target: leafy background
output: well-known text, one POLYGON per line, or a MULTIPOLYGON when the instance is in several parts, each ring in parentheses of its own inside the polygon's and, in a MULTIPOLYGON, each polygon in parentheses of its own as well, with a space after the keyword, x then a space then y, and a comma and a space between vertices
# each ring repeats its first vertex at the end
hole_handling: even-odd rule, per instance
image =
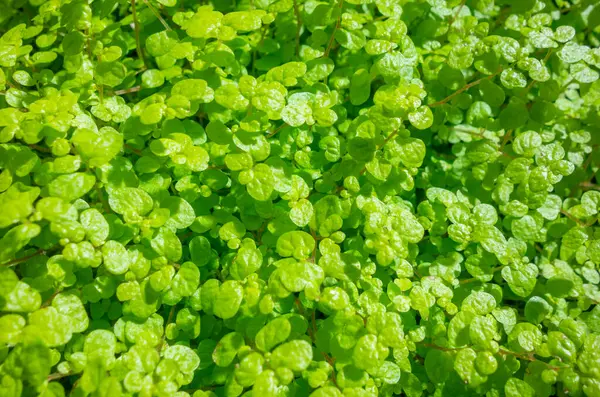
POLYGON ((491 397, 600 396, 600 230, 598 226, 600 145, 600 9, 595 0, 239 0, 192 1, 188 0, 1 0, 0 15, 0 396, 56 396, 333 397, 485 395, 491 397))

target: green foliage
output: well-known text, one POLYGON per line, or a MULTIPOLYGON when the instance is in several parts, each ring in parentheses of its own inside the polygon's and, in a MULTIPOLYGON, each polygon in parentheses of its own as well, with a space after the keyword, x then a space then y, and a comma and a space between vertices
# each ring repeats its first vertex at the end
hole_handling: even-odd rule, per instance
POLYGON ((169 0, 23 1, 0 1, 0 397, 93 397, 300 397, 477 396, 500 397, 600 396, 600 186, 600 7, 595 0, 169 0))

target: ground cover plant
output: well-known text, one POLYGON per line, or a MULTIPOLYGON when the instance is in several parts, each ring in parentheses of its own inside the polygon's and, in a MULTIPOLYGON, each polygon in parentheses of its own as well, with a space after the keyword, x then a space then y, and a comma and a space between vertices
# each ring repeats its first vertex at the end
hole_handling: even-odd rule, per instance
POLYGON ((0 11, 0 396, 280 397, 471 396, 505 397, 600 396, 600 246, 598 172, 600 164, 600 7, 595 0, 213 0, 1 0, 0 11))

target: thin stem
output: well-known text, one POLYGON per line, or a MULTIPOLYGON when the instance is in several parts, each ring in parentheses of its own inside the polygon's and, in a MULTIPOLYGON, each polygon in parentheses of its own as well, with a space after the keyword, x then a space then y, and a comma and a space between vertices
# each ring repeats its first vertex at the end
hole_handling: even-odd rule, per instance
POLYGON ((399 130, 396 130, 392 132, 384 141, 377 149, 378 150, 382 149, 387 143, 397 135, 398 131, 399 130))
POLYGON ((101 188, 97 185, 95 187, 98 198, 103 207, 105 212, 110 213, 111 213, 110 207, 108 203, 105 201, 103 193, 101 188))
POLYGON ((159 20, 166 30, 170 31, 172 30, 165 20, 164 20, 160 14, 148 1, 149 0, 143 0, 144 2, 147 6, 159 20))
POLYGON ((135 87, 131 87, 131 88, 114 91, 114 94, 117 95, 122 95, 137 92, 141 90, 143 88, 140 86, 133 86, 135 87))
MULTIPOLYGON (((535 361, 547 366, 548 368, 556 371, 567 368, 570 368, 570 366, 565 366, 559 367, 545 362, 536 358, 532 353, 528 355, 514 352, 506 349, 501 348, 498 350, 498 354, 506 356, 507 355, 511 355, 520 359, 532 362, 535 361)), ((459 348, 450 348, 437 345, 430 343, 421 342, 420 344, 425 347, 434 348, 434 349, 446 352, 455 352, 460 351, 466 348, 471 348, 471 346, 466 346, 459 348)), ((472 349, 476 352, 480 352, 480 350, 476 350, 472 349)))
POLYGON ((454 127, 453 130, 458 132, 470 134, 470 135, 481 138, 485 138, 484 133, 486 131, 485 128, 480 128, 480 132, 469 131, 468 129, 461 128, 457 126, 458 127, 454 127))
MULTIPOLYGON (((398 131, 399 130, 395 130, 388 136, 386 138, 382 144, 377 147, 376 151, 378 151, 382 149, 387 143, 397 135, 398 131)), ((366 165, 365 165, 359 174, 362 175, 366 172, 366 165)))
POLYGON ((449 348, 437 345, 430 343, 421 343, 422 346, 436 349, 437 350, 448 352, 453 352, 462 350, 465 348, 449 348))
POLYGON ((466 1, 467 0, 462 0, 462 1, 457 11, 453 16, 449 23, 449 24, 448 28, 452 27, 453 23, 458 19, 460 13, 465 5, 466 1))
POLYGON ((335 365, 335 359, 328 355, 328 354, 324 352, 320 353, 322 354, 326 362, 332 367, 331 380, 334 384, 335 386, 339 388, 336 377, 334 363, 335 365))
POLYGON ((69 372, 65 373, 55 373, 51 374, 47 377, 47 381, 50 382, 54 380, 62 379, 62 378, 73 375, 73 373, 72 372, 69 372))
POLYGON ((296 22, 297 24, 295 41, 296 45, 296 56, 299 56, 300 44, 300 34, 302 23, 302 22, 297 1, 299 0, 293 0, 294 9, 294 13, 296 18, 296 22))
POLYGON ((32 258, 40 255, 44 255, 47 251, 43 249, 38 249, 38 250, 31 254, 21 258, 17 258, 3 264, 1 266, 11 267, 26 261, 32 258))
POLYGON ((500 146, 499 151, 503 151, 503 149, 508 142, 512 135, 513 131, 512 129, 506 132, 504 136, 500 146))
MULTIPOLYGON (((524 96, 526 96, 535 84, 537 82, 536 80, 532 80, 525 89, 524 94, 524 96)), ((550 57, 552 53, 552 48, 550 48, 543 59, 543 62, 546 63, 550 57)))
MULTIPOLYGON (((311 320, 309 326, 308 325, 307 330, 309 337, 310 337, 313 344, 316 344, 316 333, 317 331, 315 315, 315 311, 313 310, 311 314, 311 320)), ((295 303, 297 307, 300 314, 301 315, 306 318, 307 316, 306 311, 299 298, 295 298, 295 303)))
POLYGON ((590 165, 592 160, 593 151, 591 152, 590 152, 586 160, 582 166, 583 170, 583 171, 587 171, 587 169, 590 165))
POLYGON ((30 144, 29 147, 35 150, 46 153, 51 153, 51 149, 47 148, 34 144, 30 144))
POLYGON ((504 355, 511 355, 520 359, 533 362, 534 361, 540 362, 541 363, 545 365, 550 369, 557 371, 558 371, 565 368, 571 368, 568 365, 560 367, 549 364, 534 357, 532 352, 530 355, 527 355, 514 352, 501 348, 498 351, 499 354, 504 355))
POLYGON ((430 108, 439 106, 444 104, 448 102, 456 96, 469 89, 479 84, 485 80, 490 80, 499 74, 502 70, 500 70, 493 74, 479 79, 468 84, 459 89, 445 98, 439 101, 432 104, 428 105, 430 108))
POLYGON ((568 218, 578 224, 578 226, 583 227, 581 228, 586 228, 594 224, 596 220, 594 219, 588 223, 584 223, 580 220, 576 218, 567 211, 562 209, 559 211, 568 218))
POLYGON ((312 263, 316 263, 316 259, 317 247, 316 240, 317 242, 318 238, 315 231, 311 227, 310 231, 311 235, 315 241, 315 246, 314 246, 311 258, 312 263))
POLYGON ((58 289, 47 299, 42 303, 41 307, 46 307, 50 305, 55 297, 63 290, 58 289))
MULTIPOLYGON (((475 278, 471 278, 469 279, 464 279, 460 281, 460 284, 465 284, 477 281, 479 281, 479 279, 475 278)), ((504 266, 499 266, 492 269, 492 273, 497 273, 495 272, 501 271, 504 266)))
POLYGON ((579 185, 582 187, 591 190, 599 190, 600 192, 600 185, 593 184, 589 182, 583 182, 579 185))
POLYGON ((275 129, 274 131, 267 135, 267 138, 270 138, 276 134, 282 129, 287 126, 288 126, 288 124, 284 122, 284 123, 275 129))
POLYGON ((324 57, 328 57, 332 48, 335 36, 336 31, 339 29, 341 22, 341 16, 342 12, 341 11, 343 6, 344 0, 339 0, 339 14, 335 25, 324 54, 324 57))
POLYGON ((166 335, 166 329, 167 327, 171 322, 174 315, 175 309, 175 305, 171 307, 168 317, 165 324, 165 331, 162 338, 160 343, 157 347, 157 351, 159 352, 161 351, 165 341, 166 335))
POLYGON ((136 50, 139 58, 141 58, 147 69, 148 65, 143 52, 140 39, 140 33, 139 22, 137 17, 136 4, 136 0, 131 0, 132 12, 134 27, 135 36, 136 42, 136 50))
POLYGON ((141 156, 143 155, 142 151, 131 146, 127 144, 124 144, 124 146, 127 150, 128 149, 139 156, 141 156))

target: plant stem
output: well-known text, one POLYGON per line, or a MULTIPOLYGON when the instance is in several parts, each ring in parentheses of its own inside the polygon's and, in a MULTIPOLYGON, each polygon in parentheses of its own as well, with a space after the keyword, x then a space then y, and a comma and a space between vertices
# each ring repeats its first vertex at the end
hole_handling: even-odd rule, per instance
POLYGON ((341 22, 341 11, 343 6, 344 0, 339 0, 339 14, 335 25, 324 54, 324 57, 328 57, 332 48, 335 36, 336 31, 339 29, 341 22))
POLYGON ((137 17, 136 4, 136 0, 131 0, 132 12, 133 20, 134 24, 134 28, 136 43, 136 50, 139 58, 141 58, 146 68, 149 68, 143 52, 140 39, 140 33, 139 22, 137 17))
POLYGON ((584 182, 580 183, 580 186, 589 190, 600 190, 600 185, 593 184, 589 182, 584 182))
POLYGON ((157 347, 157 351, 159 352, 161 351, 165 341, 166 335, 166 329, 167 327, 171 322, 174 315, 176 305, 175 307, 175 305, 171 307, 168 317, 165 323, 165 331, 163 334, 163 336, 160 343, 157 347))
POLYGON ((51 149, 47 148, 34 144, 30 144, 29 147, 35 150, 46 153, 51 153, 51 149))
MULTIPOLYGON (((399 130, 395 130, 388 136, 386 138, 382 144, 377 147, 376 151, 378 151, 382 149, 387 143, 397 135, 398 131, 399 130)), ((365 165, 359 174, 362 175, 366 172, 366 165, 365 165)))
POLYGON ((282 129, 287 126, 288 126, 288 124, 284 122, 284 123, 275 129, 274 131, 267 135, 267 138, 270 138, 276 134, 282 129))
POLYGON ((168 24, 162 17, 158 11, 147 1, 149 0, 143 0, 144 2, 147 6, 159 20, 163 26, 164 26, 167 31, 171 31, 172 30, 168 24))
POLYGON ((131 87, 131 88, 114 91, 114 94, 117 95, 122 95, 137 92, 141 90, 143 88, 140 86, 133 86, 135 87, 131 87))
POLYGON ((458 9, 450 21, 449 24, 448 28, 450 28, 457 19, 459 15, 466 3, 466 0, 462 0, 462 1, 458 9))
POLYGON ((47 381, 50 382, 54 380, 56 380, 69 376, 73 375, 72 371, 67 373, 55 373, 51 374, 47 377, 47 381))
MULTIPOLYGON (((548 368, 556 371, 567 368, 570 368, 570 366, 566 366, 558 367, 540 360, 536 358, 532 353, 528 355, 514 352, 506 349, 501 348, 498 350, 498 354, 506 356, 507 355, 511 355, 520 359, 532 362, 536 361, 541 363, 547 366, 548 368)), ((470 346, 466 346, 458 348, 451 348, 445 347, 430 343, 420 342, 421 346, 427 347, 446 352, 455 352, 460 351, 466 348, 473 348, 470 346)), ((480 350, 472 349, 476 352, 480 352, 480 350)))
POLYGON ((451 99, 465 91, 479 84, 485 80, 491 80, 503 70, 501 69, 493 74, 479 79, 468 84, 459 89, 445 98, 439 101, 432 104, 428 105, 430 108, 439 106, 444 104, 450 101, 451 99))
POLYGON ((506 132, 504 136, 500 146, 499 151, 503 152, 503 149, 508 142, 512 135, 513 131, 512 129, 506 132))
POLYGON ((128 149, 139 156, 141 156, 143 155, 142 151, 139 150, 127 144, 123 144, 124 148, 128 149))
POLYGON ((39 255, 42 255, 46 253, 46 250, 42 249, 38 249, 38 250, 34 252, 34 253, 21 258, 17 258, 5 263, 1 265, 0 266, 10 267, 26 261, 30 259, 39 255))

